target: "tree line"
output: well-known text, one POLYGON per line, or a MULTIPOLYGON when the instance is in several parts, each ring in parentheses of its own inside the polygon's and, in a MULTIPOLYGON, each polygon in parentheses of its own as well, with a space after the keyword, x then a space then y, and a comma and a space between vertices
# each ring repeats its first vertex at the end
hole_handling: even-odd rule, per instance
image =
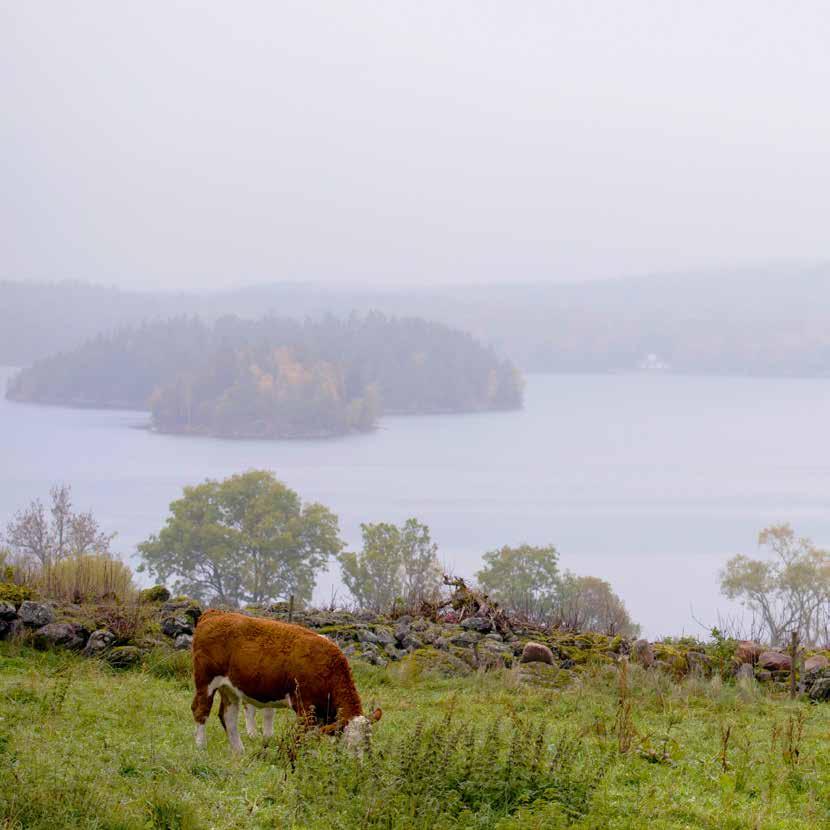
POLYGON ((36 362, 13 378, 6 394, 14 400, 65 405, 149 409, 156 429, 166 432, 207 434, 228 437, 281 438, 335 435, 372 428, 381 413, 434 413, 520 408, 524 381, 514 367, 461 331, 415 318, 393 318, 377 313, 341 319, 329 316, 317 321, 269 317, 254 321, 227 316, 210 325, 196 318, 183 317, 102 334, 75 349, 36 362))
MULTIPOLYGON (((140 571, 200 601, 234 607, 271 604, 294 596, 299 603, 309 603, 320 572, 335 560, 355 607, 380 614, 440 601, 446 571, 428 527, 413 517, 399 526, 388 522, 361 524, 361 548, 349 552, 340 536, 337 516, 323 505, 307 502, 268 471, 253 470, 218 481, 212 480, 184 488, 183 496, 172 503, 164 527, 139 545, 140 571)), ((37 498, 13 517, 0 538, 0 581, 28 584, 50 596, 70 601, 124 597, 133 588, 130 570, 112 554, 114 534, 105 532, 92 512, 76 510, 69 485, 53 486, 46 504, 37 498)), ((765 528, 758 536, 762 557, 733 556, 719 574, 722 594, 745 605, 751 616, 748 629, 733 621, 718 626, 734 636, 750 636, 781 647, 794 630, 805 645, 830 644, 830 553, 784 524, 765 528)), ((622 601, 604 579, 561 571, 555 546, 503 546, 485 553, 475 577, 479 586, 513 616, 577 630, 595 630, 632 635, 638 631, 622 601)))
MULTIPOLYGON (((172 502, 164 527, 139 545, 140 564, 138 570, 184 594, 210 604, 233 607, 262 606, 294 597, 298 603, 309 603, 319 574, 330 561, 336 561, 355 608, 381 614, 417 610, 425 603, 441 603, 445 570, 428 527, 413 517, 398 525, 385 522, 361 524, 361 547, 349 552, 340 536, 337 517, 324 505, 305 502, 269 471, 253 470, 218 481, 210 480, 185 488, 182 497, 172 502)), ((540 623, 631 635, 638 631, 621 600, 604 580, 561 572, 555 547, 523 545, 507 546, 486 553, 475 578, 482 589, 512 615, 540 623)), ((84 585, 86 575, 106 562, 116 562, 110 549, 114 537, 104 533, 90 513, 77 513, 71 505, 71 491, 65 485, 52 490, 49 506, 37 500, 14 516, 6 530, 7 566, 28 567, 28 580, 47 587, 50 574, 64 574, 59 584, 84 585), (73 580, 65 579, 73 566, 73 580), (81 529, 64 533, 64 527, 81 529)), ((77 602, 90 597, 66 595, 61 598, 77 602)))

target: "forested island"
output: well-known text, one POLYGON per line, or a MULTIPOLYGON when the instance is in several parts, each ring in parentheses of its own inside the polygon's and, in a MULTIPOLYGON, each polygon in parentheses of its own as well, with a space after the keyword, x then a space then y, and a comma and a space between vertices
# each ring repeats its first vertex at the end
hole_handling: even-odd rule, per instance
POLYGON ((373 428, 379 415, 386 413, 426 414, 511 409, 521 407, 523 382, 519 370, 465 333, 417 318, 392 318, 378 313, 300 321, 269 316, 253 322, 229 315, 209 324, 191 316, 127 327, 95 337, 77 348, 38 361, 11 379, 6 395, 11 400, 82 407, 149 409, 154 429, 163 432, 242 438, 289 438, 334 436, 373 428))

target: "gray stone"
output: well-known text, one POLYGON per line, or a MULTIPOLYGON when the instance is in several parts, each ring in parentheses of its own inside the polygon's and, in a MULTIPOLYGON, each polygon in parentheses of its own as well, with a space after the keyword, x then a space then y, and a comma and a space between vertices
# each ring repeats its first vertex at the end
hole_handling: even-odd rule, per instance
POLYGON ((10 602, 4 601, 0 601, 0 621, 10 621, 17 618, 17 612, 14 605, 10 602))
POLYGON ((105 658, 108 663, 115 668, 128 668, 138 664, 141 660, 142 656, 142 651, 138 648, 134 646, 119 646, 114 648, 107 653, 105 658))
POLYGON ((45 649, 56 647, 62 647, 73 650, 81 650, 85 645, 90 634, 83 626, 72 623, 49 623, 36 630, 33 636, 33 641, 36 648, 45 649))
POLYGON ((191 634, 185 633, 180 633, 175 639, 174 644, 174 648, 178 650, 188 650, 192 647, 193 637, 191 634))
POLYGON ((493 627, 491 621, 484 617, 471 617, 461 621, 461 626, 466 630, 470 630, 485 634, 489 633, 493 627))
POLYGON ((101 654, 114 644, 116 637, 112 632, 106 629, 98 629, 91 634, 85 646, 84 653, 88 656, 96 656, 101 654))
POLYGON ((752 665, 748 663, 743 663, 738 665, 735 673, 736 681, 744 683, 754 683, 755 679, 755 674, 752 665))
POLYGON ((407 656, 408 652, 404 650, 397 649, 393 644, 387 644, 384 646, 384 650, 388 657, 393 660, 397 660, 401 659, 406 656, 407 656))
POLYGON ((161 630, 167 636, 174 639, 183 634, 193 634, 193 626, 189 617, 182 615, 177 616, 169 616, 164 618, 161 623, 161 630))
POLYGON ((451 645, 461 648, 471 648, 482 639, 482 635, 474 631, 465 631, 452 638, 449 641, 451 645))
POLYGON ((410 624, 408 618, 402 618, 398 622, 395 631, 395 638, 400 644, 410 631, 410 624))
POLYGON ((370 630, 361 628, 357 632, 357 641, 364 643, 370 643, 374 644, 380 642, 376 634, 370 630))
POLYGON ((497 642, 502 642, 504 641, 501 635, 497 632, 493 631, 485 635, 485 640, 491 640, 497 642))
POLYGON ((426 619, 418 617, 411 624, 411 630, 418 632, 423 632, 429 627, 430 623, 426 619))
POLYGON ((396 641, 394 636, 385 628, 376 628, 374 633, 377 642, 383 645, 393 645, 396 641))
POLYGON ((25 625, 32 628, 40 628, 53 622, 54 620, 54 611, 49 605, 26 600, 21 605, 18 611, 18 615, 25 625))
POLYGON ((423 642, 411 633, 408 633, 401 639, 400 644, 402 648, 409 651, 413 651, 423 647, 423 642))

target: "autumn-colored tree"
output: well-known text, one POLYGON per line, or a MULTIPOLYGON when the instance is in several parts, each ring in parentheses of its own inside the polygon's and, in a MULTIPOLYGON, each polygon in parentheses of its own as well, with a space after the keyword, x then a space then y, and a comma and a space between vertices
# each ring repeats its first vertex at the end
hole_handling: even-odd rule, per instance
POLYGON ((758 559, 739 554, 728 561, 720 576, 722 594, 730 598, 738 600, 756 616, 770 642, 775 645, 784 645, 793 629, 798 632, 802 641, 808 644, 827 644, 830 625, 830 553, 816 547, 810 539, 797 536, 789 524, 771 526, 761 531, 758 538, 759 545, 766 555, 758 559))
POLYGON ((596 631, 612 635, 635 636, 639 633, 639 626, 633 623, 623 601, 614 592, 608 582, 597 577, 589 576, 579 576, 566 571, 559 581, 556 598, 550 619, 553 624, 577 631, 596 631))

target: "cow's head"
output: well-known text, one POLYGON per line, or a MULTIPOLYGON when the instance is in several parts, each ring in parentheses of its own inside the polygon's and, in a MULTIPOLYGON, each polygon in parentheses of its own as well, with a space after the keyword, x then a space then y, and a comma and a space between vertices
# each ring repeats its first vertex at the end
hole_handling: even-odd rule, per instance
POLYGON ((371 740, 372 724, 377 721, 382 717, 382 710, 378 707, 368 716, 361 715, 351 719, 345 726, 343 733, 344 745, 351 751, 360 756, 361 756, 371 740))

